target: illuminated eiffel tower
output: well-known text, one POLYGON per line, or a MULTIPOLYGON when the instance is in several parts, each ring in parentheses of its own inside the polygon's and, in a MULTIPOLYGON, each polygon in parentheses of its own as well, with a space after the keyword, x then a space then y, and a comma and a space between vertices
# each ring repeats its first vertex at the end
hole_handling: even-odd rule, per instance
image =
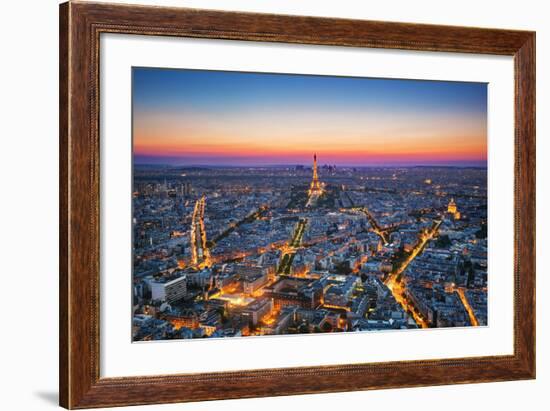
POLYGON ((318 178, 317 165, 317 161, 316 154, 314 154, 313 159, 314 160, 313 165, 313 176, 312 181, 310 185, 309 194, 310 196, 315 195, 321 195, 323 191, 322 186, 318 178))

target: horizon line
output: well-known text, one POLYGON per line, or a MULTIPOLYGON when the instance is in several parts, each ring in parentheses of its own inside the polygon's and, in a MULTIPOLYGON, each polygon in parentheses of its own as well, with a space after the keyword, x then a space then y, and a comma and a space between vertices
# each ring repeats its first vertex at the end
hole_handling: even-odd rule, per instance
MULTIPOLYGON (((246 165, 224 164, 202 164, 198 163, 190 164, 153 163, 141 162, 134 162, 132 166, 162 167, 181 168, 192 167, 211 168, 284 168, 301 166, 309 168, 314 167, 310 164, 305 165, 297 163, 279 164, 252 164, 246 165)), ((321 168, 327 166, 345 168, 404 168, 427 167, 458 168, 487 168, 487 161, 484 161, 485 165, 479 164, 456 164, 452 163, 430 164, 423 163, 413 164, 362 165, 354 165, 350 164, 342 165, 325 163, 317 166, 321 168)))

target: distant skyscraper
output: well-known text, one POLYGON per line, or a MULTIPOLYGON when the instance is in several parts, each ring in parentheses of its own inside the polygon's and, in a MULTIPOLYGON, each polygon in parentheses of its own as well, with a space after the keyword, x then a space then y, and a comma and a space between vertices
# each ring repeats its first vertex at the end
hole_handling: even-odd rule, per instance
POLYGON ((187 182, 183 182, 185 183, 181 183, 178 188, 179 188, 178 193, 181 196, 187 196, 191 195, 192 191, 191 183, 187 182))

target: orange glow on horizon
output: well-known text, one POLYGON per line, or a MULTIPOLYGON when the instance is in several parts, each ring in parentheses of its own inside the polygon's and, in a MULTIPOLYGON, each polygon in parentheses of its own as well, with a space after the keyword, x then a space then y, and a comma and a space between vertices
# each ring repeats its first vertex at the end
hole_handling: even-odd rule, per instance
POLYGON ((245 118, 235 117, 205 118, 201 116, 189 118, 172 115, 144 114, 134 119, 134 155, 140 156, 181 158, 192 162, 194 158, 224 159, 255 159, 257 164, 286 161, 302 163, 310 161, 312 148, 318 153, 322 164, 354 163, 359 164, 370 161, 386 162, 429 161, 486 161, 487 154, 486 123, 483 119, 467 119, 460 116, 454 117, 449 115, 431 118, 400 116, 394 118, 376 117, 372 113, 348 118, 330 114, 313 116, 307 115, 284 118, 259 117, 253 113, 245 118))
MULTIPOLYGON (((362 144, 352 148, 344 146, 336 139, 332 146, 325 145, 320 147, 316 146, 316 150, 324 163, 378 160, 382 161, 387 160, 405 161, 414 159, 419 160, 442 159, 487 160, 487 147, 486 140, 482 138, 457 137, 440 141, 436 138, 415 139, 411 141, 402 140, 397 142, 378 140, 364 139, 362 144)), ((311 156, 311 144, 301 144, 299 140, 284 141, 280 139, 276 141, 265 141, 254 146, 237 142, 229 144, 194 144, 190 142, 181 144, 160 139, 148 139, 141 142, 137 137, 134 147, 134 155, 166 157, 176 157, 181 156, 187 158, 213 157, 254 158, 269 160, 275 158, 283 158, 292 161, 300 161, 309 160, 311 156)))
POLYGON ((136 104, 132 117, 134 154, 141 157, 138 161, 169 159, 173 163, 202 164, 225 164, 309 164, 313 150, 319 154, 321 164, 360 165, 366 163, 487 161, 487 141, 486 84, 444 82, 426 82, 410 80, 350 79, 326 77, 217 72, 143 70, 141 80, 135 84, 136 104))

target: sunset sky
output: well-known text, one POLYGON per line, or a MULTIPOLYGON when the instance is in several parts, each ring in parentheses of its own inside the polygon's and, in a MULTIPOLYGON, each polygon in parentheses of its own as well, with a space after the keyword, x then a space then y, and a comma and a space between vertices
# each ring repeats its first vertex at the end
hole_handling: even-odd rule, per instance
POLYGON ((133 127, 134 161, 139 164, 261 166, 279 165, 310 164, 313 153, 317 153, 320 164, 333 164, 343 166, 397 166, 430 165, 486 166, 487 150, 487 87, 485 83, 446 82, 271 74, 169 69, 133 68, 133 127))

